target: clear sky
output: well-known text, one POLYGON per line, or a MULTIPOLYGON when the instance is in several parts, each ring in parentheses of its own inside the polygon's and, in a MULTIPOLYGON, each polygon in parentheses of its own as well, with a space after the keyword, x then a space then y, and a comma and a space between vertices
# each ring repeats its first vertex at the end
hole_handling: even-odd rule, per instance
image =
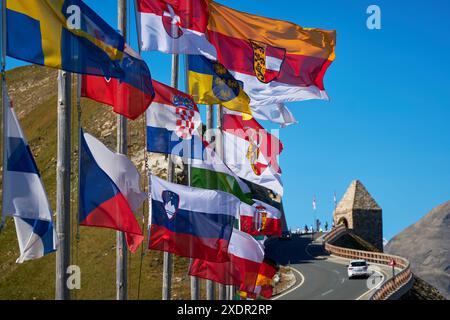
MULTIPOLYGON (((313 223, 312 198, 317 195, 317 217, 330 222, 333 208, 333 191, 340 198, 353 179, 360 179, 383 209, 384 237, 388 239, 423 216, 434 207, 450 199, 450 61, 449 57, 450 2, 446 0, 370 0, 261 0, 255 1, 219 0, 224 4, 247 12, 294 22, 302 26, 337 30, 336 59, 327 72, 324 83, 332 101, 310 101, 287 104, 301 124, 282 129, 280 136, 285 146, 280 161, 282 167, 285 195, 283 200, 289 226, 293 228, 313 223), (366 8, 374 3, 381 8, 381 30, 369 30, 366 26, 366 8)), ((155 79, 168 83, 170 79, 170 56, 157 53, 144 53, 145 58, 155 79)), ((117 26, 116 0, 85 0, 88 4, 113 26, 117 26)), ((136 48, 135 21, 132 13, 130 38, 132 46, 136 48)), ((8 58, 8 70, 21 64, 8 58)))

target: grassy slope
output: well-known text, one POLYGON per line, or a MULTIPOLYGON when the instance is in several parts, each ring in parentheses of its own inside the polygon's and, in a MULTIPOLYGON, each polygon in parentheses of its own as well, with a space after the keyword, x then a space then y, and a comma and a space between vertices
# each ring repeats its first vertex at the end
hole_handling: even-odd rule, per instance
MULTIPOLYGON (((56 203, 56 129, 57 71, 42 67, 32 66, 14 69, 7 74, 9 92, 23 129, 34 154, 53 209, 56 203)), ((106 229, 81 227, 78 245, 75 238, 76 224, 72 223, 72 263, 81 266, 81 289, 74 291, 73 296, 78 299, 115 299, 115 231, 106 229)), ((26 262, 21 265, 14 263, 19 254, 13 219, 8 219, 4 231, 0 235, 0 299, 54 299, 55 265, 55 253, 37 260, 26 262)), ((112 149, 115 144, 115 115, 106 107, 82 98, 82 124, 85 129, 99 138, 112 149)), ((161 291, 162 253, 148 250, 142 260, 142 270, 140 299, 161 299, 161 291)), ((174 261, 173 299, 189 299, 189 278, 187 274, 188 259, 176 257, 174 261)), ((129 148, 132 155, 137 155, 144 147, 144 123, 142 117, 131 123, 129 131, 129 148)), ((129 298, 137 299, 137 291, 141 254, 138 252, 131 255, 129 263, 129 298)), ((72 142, 73 157, 72 172, 72 211, 73 221, 76 221, 76 186, 77 182, 76 169, 76 111, 74 106, 73 121, 74 132, 72 142)))

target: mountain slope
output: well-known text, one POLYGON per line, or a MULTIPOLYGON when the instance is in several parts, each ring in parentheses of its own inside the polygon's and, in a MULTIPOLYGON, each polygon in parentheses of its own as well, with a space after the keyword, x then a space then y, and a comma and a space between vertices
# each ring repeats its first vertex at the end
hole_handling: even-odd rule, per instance
MULTIPOLYGON (((57 77, 57 70, 34 66, 28 66, 15 69, 7 72, 8 90, 20 122, 36 160, 53 209, 55 209, 56 189, 57 77)), ((73 102, 72 125, 73 123, 71 180, 72 200, 72 247, 72 263, 81 266, 81 289, 72 292, 75 299, 115 299, 115 231, 106 229, 81 227, 79 231, 79 242, 76 238, 77 230, 76 224, 77 198, 77 109, 73 102)), ((55 254, 19 265, 14 262, 19 254, 13 219, 7 219, 5 228, 0 235, 0 299, 54 299, 55 254)), ((109 147, 115 150, 116 136, 115 115, 108 106, 103 106, 87 99, 82 99, 82 124, 86 131, 92 133, 109 147)), ((142 262, 140 293, 140 299, 160 299, 162 282, 162 253, 147 250, 142 262)), ((130 123, 128 135, 129 151, 131 158, 140 171, 141 177, 145 177, 144 151, 145 145, 145 121, 142 117, 130 123)), ((173 291, 173 299, 189 298, 189 278, 187 274, 188 259, 175 257, 174 262, 173 291)), ((136 254, 130 254, 129 267, 129 299, 136 299, 141 262, 140 248, 136 254)), ((167 163, 163 155, 151 155, 149 165, 153 173, 165 178, 167 163)), ((176 172, 180 182, 183 180, 182 167, 177 165, 176 172)), ((139 214, 148 216, 146 207, 136 213, 140 222, 139 214)))
POLYGON ((420 220, 395 236, 385 247, 385 252, 405 257, 411 262, 413 273, 433 285, 448 299, 450 299, 450 200, 432 210, 420 220))

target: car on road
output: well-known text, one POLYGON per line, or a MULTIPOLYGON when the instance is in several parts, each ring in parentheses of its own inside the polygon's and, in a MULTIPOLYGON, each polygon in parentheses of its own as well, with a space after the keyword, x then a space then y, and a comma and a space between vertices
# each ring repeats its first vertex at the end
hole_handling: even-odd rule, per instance
POLYGON ((368 277, 370 276, 368 268, 368 263, 364 260, 352 260, 348 266, 347 265, 348 277, 350 279, 356 277, 368 277))
POLYGON ((289 231, 283 231, 281 236, 280 239, 281 240, 291 240, 292 238, 291 232, 289 231))

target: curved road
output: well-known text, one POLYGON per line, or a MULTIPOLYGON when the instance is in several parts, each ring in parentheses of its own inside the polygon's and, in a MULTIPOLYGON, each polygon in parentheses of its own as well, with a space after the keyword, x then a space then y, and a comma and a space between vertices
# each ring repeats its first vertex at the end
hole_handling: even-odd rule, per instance
POLYGON ((371 264, 369 266, 369 270, 373 270, 374 274, 368 279, 353 279, 349 280, 347 276, 347 265, 349 260, 328 255, 323 249, 321 245, 311 242, 311 235, 293 235, 292 240, 282 240, 274 239, 269 241, 266 246, 268 257, 276 261, 282 265, 290 265, 293 269, 297 281, 294 287, 279 295, 272 299, 289 300, 345 300, 368 299, 373 291, 372 289, 386 280, 391 274, 389 267, 371 264))

